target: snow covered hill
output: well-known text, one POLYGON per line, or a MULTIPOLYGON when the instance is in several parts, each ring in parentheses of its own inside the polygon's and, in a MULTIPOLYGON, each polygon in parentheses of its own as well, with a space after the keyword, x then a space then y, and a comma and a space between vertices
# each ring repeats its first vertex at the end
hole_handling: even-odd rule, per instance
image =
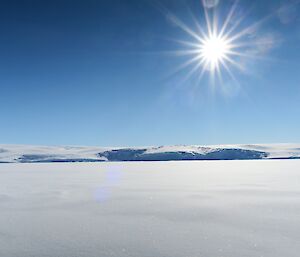
POLYGON ((300 144, 260 144, 258 145, 226 145, 204 146, 171 146, 149 147, 125 148, 82 147, 66 146, 38 146, 16 145, 0 145, 0 163, 22 162, 22 163, 45 162, 88 162, 111 161, 160 161, 183 160, 234 160, 257 159, 300 159, 300 144))

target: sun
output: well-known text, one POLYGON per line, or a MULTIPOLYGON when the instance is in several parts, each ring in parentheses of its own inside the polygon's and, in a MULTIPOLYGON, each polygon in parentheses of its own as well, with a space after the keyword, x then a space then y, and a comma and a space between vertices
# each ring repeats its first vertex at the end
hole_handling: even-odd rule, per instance
POLYGON ((191 85, 194 91, 204 84, 206 84, 213 90, 222 89, 225 93, 227 85, 234 85, 240 88, 240 83, 238 77, 251 74, 253 72, 249 69, 249 65, 253 65, 255 61, 271 60, 265 55, 273 48, 276 43, 276 38, 260 28, 262 24, 268 20, 271 16, 269 15, 259 20, 254 20, 249 23, 245 15, 240 9, 237 0, 233 0, 232 5, 224 6, 225 10, 216 0, 214 6, 208 6, 206 0, 201 0, 203 7, 203 12, 197 13, 193 11, 189 12, 192 22, 186 23, 180 19, 174 14, 166 9, 166 14, 169 21, 184 32, 180 38, 170 39, 180 45, 180 49, 171 51, 171 54, 184 60, 172 71, 171 75, 178 76, 180 84, 191 85), (200 82, 203 78, 204 83, 200 82))
POLYGON ((212 35, 201 41, 200 45, 199 43, 199 57, 201 61, 203 61, 205 66, 210 70, 214 70, 216 69, 229 58, 231 46, 229 42, 226 38, 219 35, 212 35))
POLYGON ((175 40, 187 48, 180 51, 175 51, 175 53, 188 56, 188 60, 179 67, 180 70, 189 66, 193 66, 191 70, 187 73, 186 78, 190 77, 195 73, 199 81, 201 80, 202 76, 208 72, 211 78, 211 82, 215 83, 217 79, 221 81, 223 70, 227 72, 231 78, 235 80, 230 68, 232 66, 241 70, 243 66, 239 63, 239 59, 244 56, 243 49, 247 49, 247 42, 243 42, 242 38, 253 28, 251 26, 247 27, 242 30, 237 29, 239 22, 233 23, 232 19, 235 7, 230 10, 230 11, 225 20, 218 20, 214 12, 212 18, 209 14, 209 10, 204 7, 204 14, 205 20, 204 27, 194 16, 193 18, 197 29, 195 30, 185 24, 174 15, 170 18, 174 24, 175 24, 190 36, 189 41, 181 40, 175 40))
POLYGON ((194 23, 188 25, 181 20, 176 16, 168 12, 168 19, 175 25, 184 31, 187 35, 183 38, 173 40, 180 44, 182 48, 172 52, 177 56, 183 56, 186 60, 175 69, 174 74, 183 70, 187 71, 183 76, 183 82, 192 77, 198 86, 203 76, 208 75, 210 84, 214 89, 216 84, 222 85, 229 81, 239 84, 235 76, 236 72, 247 73, 246 66, 249 60, 262 59, 261 53, 261 49, 269 49, 272 45, 272 41, 262 40, 258 32, 258 28, 265 19, 259 20, 250 25, 244 20, 245 16, 236 14, 237 4, 236 0, 227 13, 223 12, 220 16, 216 8, 208 8, 203 4, 203 16, 195 16, 190 12, 194 23))

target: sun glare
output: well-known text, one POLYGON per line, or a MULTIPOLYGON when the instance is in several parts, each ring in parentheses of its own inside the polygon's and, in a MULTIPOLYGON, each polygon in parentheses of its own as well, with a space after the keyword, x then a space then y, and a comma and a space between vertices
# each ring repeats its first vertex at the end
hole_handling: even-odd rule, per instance
POLYGON ((213 35, 202 41, 204 42, 199 45, 199 56, 201 60, 204 60, 205 64, 205 65, 209 70, 213 70, 219 67, 220 63, 220 62, 224 62, 228 57, 229 51, 231 47, 229 43, 227 42, 226 38, 219 36, 213 35))
POLYGON ((239 83, 232 72, 232 68, 238 69, 241 73, 246 71, 245 64, 247 63, 246 59, 262 58, 260 49, 269 49, 272 44, 269 40, 260 40, 257 31, 258 27, 265 19, 260 20, 250 25, 243 23, 244 15, 239 16, 235 14, 237 6, 237 0, 233 4, 226 15, 219 16, 215 6, 214 8, 207 8, 203 1, 203 16, 195 16, 192 14, 195 27, 189 26, 183 22, 175 15, 168 13, 168 17, 172 22, 186 33, 188 37, 187 40, 181 39, 174 40, 185 48, 175 51, 175 55, 180 56, 186 56, 186 61, 179 66, 175 71, 175 73, 188 67, 192 68, 184 75, 184 80, 192 77, 196 78, 199 83, 204 74, 209 74, 213 85, 216 81, 220 85, 224 84, 224 79, 233 81, 239 83))

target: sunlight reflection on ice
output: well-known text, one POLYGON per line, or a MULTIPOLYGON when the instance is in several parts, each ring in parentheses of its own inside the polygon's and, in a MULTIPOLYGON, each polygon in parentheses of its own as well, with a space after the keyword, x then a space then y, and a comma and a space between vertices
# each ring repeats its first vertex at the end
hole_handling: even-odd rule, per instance
POLYGON ((115 165, 107 168, 105 172, 105 178, 103 183, 97 187, 95 191, 94 192, 94 196, 96 201, 101 203, 106 201, 111 197, 114 187, 117 187, 120 181, 122 174, 120 165, 115 165))

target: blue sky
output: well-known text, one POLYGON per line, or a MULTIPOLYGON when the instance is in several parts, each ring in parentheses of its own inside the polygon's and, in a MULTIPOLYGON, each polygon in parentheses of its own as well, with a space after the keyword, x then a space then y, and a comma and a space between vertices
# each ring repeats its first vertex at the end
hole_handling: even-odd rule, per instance
MULTIPOLYGON (((199 1, 143 0, 83 1, 73 0, 31 1, 3 0, 0 4, 0 113, 1 117, 0 132, 0 143, 12 144, 81 145, 127 146, 189 144, 277 143, 284 142, 300 142, 300 74, 299 70, 300 56, 300 8, 296 1, 239 1, 236 14, 244 17, 240 30, 258 21, 263 20, 253 34, 246 36, 259 42, 269 41, 266 46, 256 45, 249 49, 256 53, 254 57, 238 59, 239 65, 243 66, 243 71, 235 67, 230 67, 235 80, 224 71, 224 79, 213 86, 207 73, 199 82, 192 76, 185 80, 191 66, 173 73, 186 59, 173 53, 184 48, 173 39, 189 41, 190 37, 170 20, 170 12, 195 30, 191 12, 196 16, 199 23, 203 23, 203 9, 199 1)), ((215 10, 222 17, 228 12, 234 1, 220 0, 215 10)))

